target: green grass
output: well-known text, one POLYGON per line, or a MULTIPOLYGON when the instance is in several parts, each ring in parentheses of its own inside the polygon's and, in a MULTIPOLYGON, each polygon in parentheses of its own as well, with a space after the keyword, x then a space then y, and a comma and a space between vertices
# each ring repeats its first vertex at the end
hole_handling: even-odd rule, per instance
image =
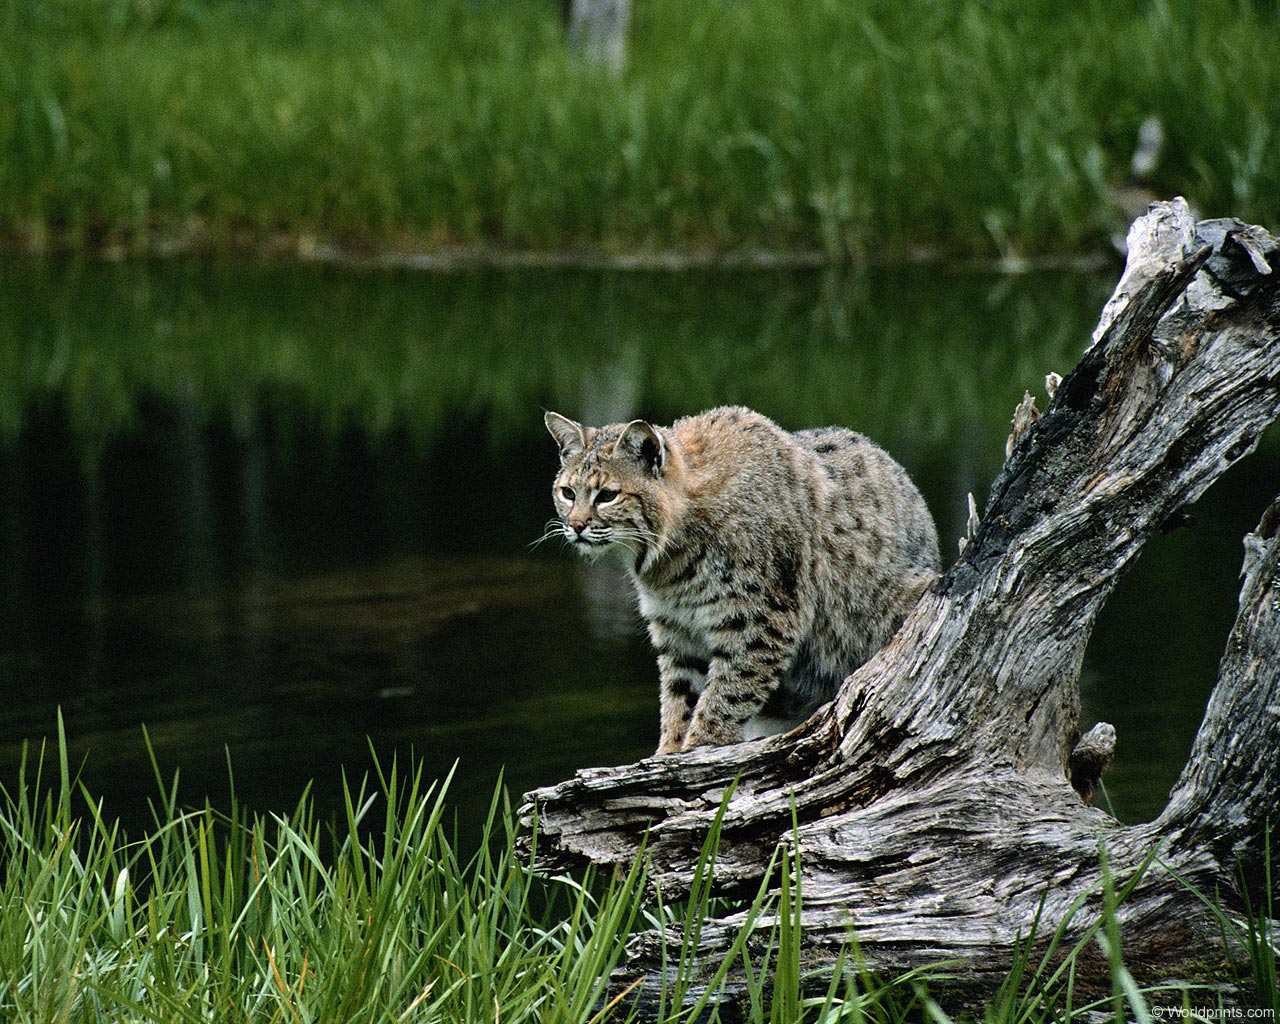
MULTIPOLYGON (((720 827, 713 825, 698 863, 691 897, 678 904, 648 903, 643 862, 609 876, 543 878, 531 873, 515 852, 513 813, 497 789, 475 854, 464 857, 448 834, 444 783, 426 784, 420 774, 380 769, 372 785, 349 788, 337 821, 319 822, 305 793, 291 814, 253 815, 233 803, 229 811, 182 808, 176 784, 159 783, 152 827, 139 837, 127 838, 70 772, 60 723, 56 765, 46 777, 44 751, 28 759, 0 803, 0 1018, 10 1024, 112 1021, 535 1022, 616 1022, 635 1018, 629 991, 611 993, 606 984, 636 930, 678 927, 683 938, 658 998, 661 1021, 718 1020, 716 1001, 726 984, 736 984, 746 1020, 759 1023, 950 1021, 931 988, 945 991, 946 965, 884 982, 865 971, 855 945, 840 952, 833 971, 816 974, 802 960, 801 853, 785 846, 776 853, 759 894, 744 909, 744 925, 716 964, 699 965, 693 956, 704 920, 729 908, 709 890, 720 827)), ((1208 994, 1140 990, 1124 967, 1116 909, 1142 872, 1118 890, 1104 877, 1103 912, 1062 959, 1063 929, 1036 959, 1036 923, 984 1018, 994 1024, 1068 1020, 1100 1008, 1148 1024, 1150 1003, 1208 1003, 1208 994), (1101 1002, 1079 1003, 1072 994, 1076 957, 1090 942, 1101 946, 1111 965, 1115 993, 1101 1002)), ((1258 948, 1253 983, 1276 968, 1258 948)), ((1068 925, 1094 893, 1085 893, 1068 914, 1068 925)))
POLYGON ((212 245, 317 237, 355 246, 481 244, 524 249, 765 248, 820 251, 835 259, 928 249, 956 254, 1072 253, 1099 248, 1122 222, 1107 189, 1124 179, 1140 121, 1158 115, 1170 140, 1151 186, 1160 194, 1186 193, 1207 213, 1280 224, 1280 8, 1251 0, 1093 0, 1071 5, 1005 0, 973 4, 886 0, 650 0, 636 4, 629 64, 617 77, 568 58, 552 0, 1 0, 0 22, 0 236, 24 247, 138 245, 200 227, 212 245))

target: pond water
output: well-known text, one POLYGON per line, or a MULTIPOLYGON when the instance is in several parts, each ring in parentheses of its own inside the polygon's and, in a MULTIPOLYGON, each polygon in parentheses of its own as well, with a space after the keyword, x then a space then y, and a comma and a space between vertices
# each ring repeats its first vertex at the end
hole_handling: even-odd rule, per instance
MULTIPOLYGON (((13 786, 25 743, 54 736, 60 708, 74 761, 111 811, 137 822, 156 790, 143 725, 164 777, 178 770, 186 802, 228 801, 228 759, 240 802, 261 810, 291 810, 309 780, 321 809, 339 805, 342 771, 358 779, 377 758, 419 758, 432 777, 459 763, 452 793, 464 820, 487 804, 500 769, 514 794, 591 765, 623 763, 651 753, 656 741, 656 675, 621 566, 580 564, 552 543, 530 548, 548 518, 555 451, 540 422, 547 407, 596 423, 642 415, 660 422, 719 403, 747 403, 792 428, 840 422, 874 436, 913 472, 932 508, 949 557, 962 530, 968 491, 982 500, 1001 463, 1010 413, 1025 389, 1073 366, 1110 288, 1111 276, 941 274, 935 270, 715 273, 421 272, 187 262, 112 266, 0 260, 0 785, 13 786)), ((1118 726, 1121 746, 1107 786, 1116 813, 1132 821, 1158 812, 1191 744, 1234 610, 1241 542, 1280 479, 1280 452, 1273 438, 1199 502, 1197 527, 1156 539, 1103 612, 1083 674, 1085 726, 1102 717, 1118 726)))

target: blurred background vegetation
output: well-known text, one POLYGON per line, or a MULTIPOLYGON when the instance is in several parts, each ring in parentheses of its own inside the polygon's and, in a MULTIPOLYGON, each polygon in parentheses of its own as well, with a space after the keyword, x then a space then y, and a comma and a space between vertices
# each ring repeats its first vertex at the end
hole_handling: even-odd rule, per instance
POLYGON ((1147 194, 1186 194, 1202 213, 1280 223, 1280 6, 1268 0, 989 0, 971 3, 932 0, 634 0, 627 62, 620 73, 571 58, 554 0, 2 0, 0 22, 0 236, 9 247, 102 249, 115 254, 201 247, 274 247, 306 254, 318 244, 434 251, 456 246, 610 254, 654 250, 781 251, 834 260, 928 255, 1008 257, 1094 253, 1106 248, 1147 194), (1142 122, 1158 118, 1166 141, 1154 166, 1133 181, 1131 161, 1142 122))

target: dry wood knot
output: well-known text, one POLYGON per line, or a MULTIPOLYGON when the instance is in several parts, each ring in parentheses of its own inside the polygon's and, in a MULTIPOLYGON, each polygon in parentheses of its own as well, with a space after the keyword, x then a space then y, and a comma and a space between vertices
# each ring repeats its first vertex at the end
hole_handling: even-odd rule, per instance
POLYGON ((1082 737, 1070 754, 1069 767, 1071 783, 1086 804, 1090 806, 1094 787, 1099 783, 1102 773, 1115 755, 1116 733, 1111 723, 1099 722, 1082 737))
POLYGON ((1274 274, 1280 254, 1280 240, 1260 227, 1246 224, 1234 218, 1222 218, 1198 222, 1195 227, 1196 241, 1211 244, 1214 250, 1205 265, 1225 293, 1237 299, 1245 298, 1261 285, 1260 279, 1274 274))

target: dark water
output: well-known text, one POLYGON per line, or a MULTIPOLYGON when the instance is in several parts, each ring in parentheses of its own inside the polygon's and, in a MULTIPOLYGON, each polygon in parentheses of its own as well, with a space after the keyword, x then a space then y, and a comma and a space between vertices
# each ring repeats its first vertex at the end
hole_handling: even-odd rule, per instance
MULTIPOLYGON (((378 758, 415 757, 435 776, 459 762, 454 798, 466 816, 487 802, 500 769, 515 793, 589 765, 622 763, 650 753, 656 741, 656 674, 620 567, 579 565, 551 544, 529 549, 547 519, 555 451, 540 422, 546 407, 594 422, 644 415, 660 422, 719 403, 748 403, 792 428, 839 422, 871 434, 908 466, 927 496, 949 556, 962 529, 967 491, 982 499, 1001 462, 1009 417, 1023 389, 1073 365, 1110 287, 1109 277, 940 275, 935 271, 888 271, 852 278, 819 274, 400 273, 199 264, 115 267, 7 261, 0 276, 0 784, 15 781, 23 743, 53 736, 59 709, 88 786, 131 821, 156 791, 143 726, 166 779, 179 770, 187 802, 227 801, 229 758, 241 802, 260 809, 291 809, 310 779, 322 808, 338 805, 343 767, 356 779, 378 758)), ((1121 748, 1107 786, 1117 813, 1132 820, 1157 813, 1190 745, 1234 611, 1241 540, 1280 481, 1280 454, 1273 440, 1211 491, 1197 508, 1198 527, 1154 540, 1099 621, 1084 677, 1085 726, 1102 717, 1118 725, 1121 748)))

